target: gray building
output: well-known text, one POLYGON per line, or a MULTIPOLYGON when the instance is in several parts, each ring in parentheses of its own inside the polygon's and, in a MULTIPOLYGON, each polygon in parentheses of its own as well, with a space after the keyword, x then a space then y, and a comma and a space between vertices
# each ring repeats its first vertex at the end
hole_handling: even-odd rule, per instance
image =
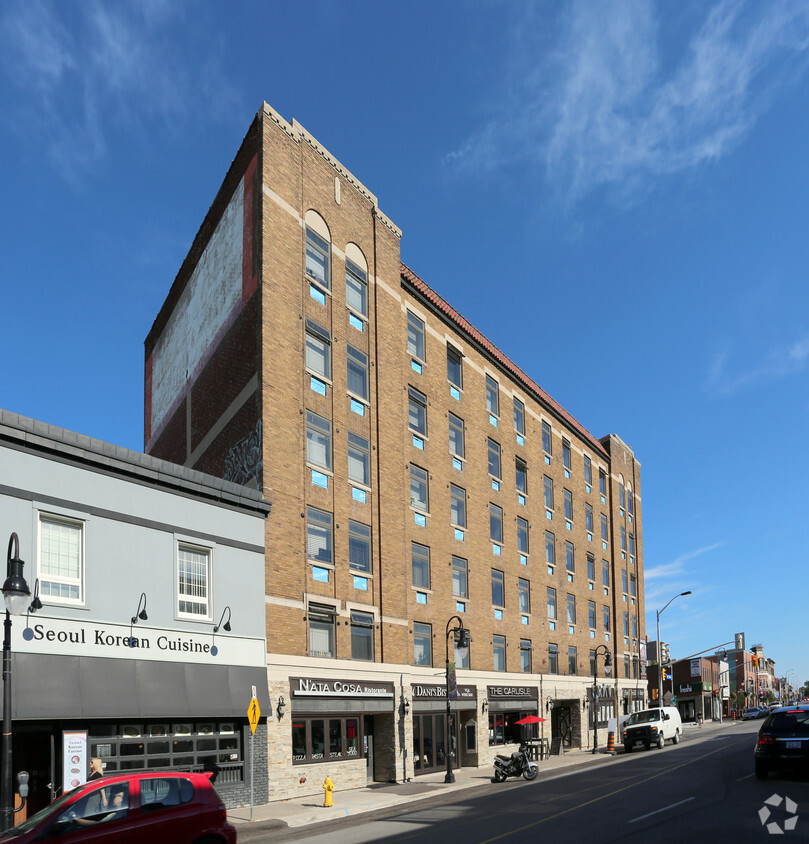
MULTIPOLYGON (((268 716, 264 590, 264 531, 270 506, 258 491, 0 410, 0 539, 16 534, 33 603, 27 614, 12 619, 13 771, 28 770, 31 775, 31 812, 46 804, 61 789, 68 789, 85 780, 90 757, 101 756, 107 773, 162 769, 200 770, 214 762, 219 766, 217 788, 229 807, 249 802, 251 733, 247 715, 254 693, 264 714, 268 716)), ((266 723, 260 723, 255 735, 255 799, 267 802, 266 723)))

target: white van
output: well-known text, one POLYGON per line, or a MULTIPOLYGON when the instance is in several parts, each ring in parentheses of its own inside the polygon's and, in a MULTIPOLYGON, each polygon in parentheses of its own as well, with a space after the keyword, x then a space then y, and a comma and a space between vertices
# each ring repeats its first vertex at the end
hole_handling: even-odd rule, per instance
POLYGON ((673 744, 678 744, 682 736, 682 722, 678 709, 674 707, 657 707, 632 713, 623 726, 620 734, 626 751, 630 753, 635 744, 642 744, 647 750, 653 744, 662 749, 666 740, 671 740, 673 744))

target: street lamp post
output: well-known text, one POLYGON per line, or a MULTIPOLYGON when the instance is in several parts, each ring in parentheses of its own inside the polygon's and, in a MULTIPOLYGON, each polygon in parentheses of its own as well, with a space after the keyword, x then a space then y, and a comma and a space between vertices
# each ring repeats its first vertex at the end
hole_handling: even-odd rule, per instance
MULTIPOLYGON (((660 616, 665 609, 678 597, 684 596, 692 594, 691 589, 677 594, 661 609, 656 611, 657 633, 658 680, 658 706, 662 708, 663 704, 662 677, 662 654, 660 634, 660 616)), ((674 687, 672 676, 672 695, 674 687)))
POLYGON ((12 828, 14 813, 12 779, 12 729, 11 725, 12 693, 11 662, 11 615, 20 615, 25 612, 30 600, 30 590, 23 576, 24 563, 19 557, 19 541, 16 533, 12 533, 9 541, 7 557, 7 576, 2 589, 6 607, 5 624, 3 647, 3 713, 2 762, 0 766, 0 833, 12 828))
POLYGON ((598 698, 597 675, 597 660, 599 655, 603 650, 605 677, 609 677, 611 670, 611 655, 607 645, 602 644, 597 647, 594 652, 593 669, 593 685, 592 708, 593 733, 594 737, 592 754, 598 754, 598 698))
POLYGON ((452 766, 452 757, 451 753, 452 745, 451 711, 450 704, 451 699, 457 699, 457 691, 456 687, 454 653, 452 663, 450 663, 449 652, 449 638, 452 633, 454 649, 464 660, 469 648, 469 630, 463 627, 463 622, 457 615, 450 618, 447 623, 445 640, 446 648, 446 724, 444 749, 446 761, 445 783, 454 783, 455 779, 452 766), (450 630, 450 626, 453 621, 457 621, 457 626, 450 630))

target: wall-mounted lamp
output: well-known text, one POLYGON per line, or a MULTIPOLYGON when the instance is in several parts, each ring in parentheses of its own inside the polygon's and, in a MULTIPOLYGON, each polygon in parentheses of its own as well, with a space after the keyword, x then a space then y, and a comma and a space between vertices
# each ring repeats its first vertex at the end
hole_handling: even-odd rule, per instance
POLYGON ((131 625, 137 624, 139 620, 148 620, 148 615, 146 611, 146 603, 147 601, 145 591, 140 596, 136 613, 131 619, 131 625))
POLYGON ((39 597, 39 579, 37 578, 35 582, 35 586, 34 595, 33 599, 27 611, 30 613, 36 612, 38 610, 42 609, 43 605, 39 597))
POLYGON ((226 606, 224 609, 220 618, 219 624, 215 626, 213 630, 214 634, 218 632, 221 626, 227 632, 231 632, 231 626, 230 622, 231 616, 231 610, 229 606, 226 606), (229 619, 223 625, 222 623, 224 619, 226 613, 229 619))
POLYGON ((282 718, 285 713, 287 704, 283 695, 280 695, 277 702, 276 707, 276 713, 278 718, 282 718))
POLYGON ((409 711, 411 705, 409 699, 405 696, 403 696, 402 701, 402 710, 406 716, 409 711))
POLYGON ((482 703, 481 711, 482 713, 486 713, 488 709, 488 701, 485 699, 482 703))
POLYGON ((587 706, 587 701, 588 700, 584 699, 582 701, 582 709, 585 710, 587 706))
POLYGON ((231 632, 231 626, 230 622, 231 616, 231 610, 228 604, 224 609, 222 613, 218 624, 213 627, 212 643, 210 651, 213 656, 218 655, 218 648, 215 643, 215 634, 221 629, 227 632, 231 632), (227 621, 223 622, 227 613, 227 621))
POLYGON ((547 696, 545 703, 546 712, 551 710, 553 708, 554 702, 554 698, 550 696, 547 696))

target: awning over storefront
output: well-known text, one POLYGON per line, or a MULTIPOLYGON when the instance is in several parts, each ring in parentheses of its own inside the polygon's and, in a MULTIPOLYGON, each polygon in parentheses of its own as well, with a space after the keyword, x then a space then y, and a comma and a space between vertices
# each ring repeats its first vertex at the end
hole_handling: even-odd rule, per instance
POLYGON ((516 711, 539 712, 539 692, 538 687, 530 686, 487 686, 488 712, 516 711))
POLYGON ((53 655, 13 653, 12 657, 13 697, 13 719, 133 718, 246 717, 254 686, 263 713, 270 714, 266 669, 262 667, 193 664, 53 655))

